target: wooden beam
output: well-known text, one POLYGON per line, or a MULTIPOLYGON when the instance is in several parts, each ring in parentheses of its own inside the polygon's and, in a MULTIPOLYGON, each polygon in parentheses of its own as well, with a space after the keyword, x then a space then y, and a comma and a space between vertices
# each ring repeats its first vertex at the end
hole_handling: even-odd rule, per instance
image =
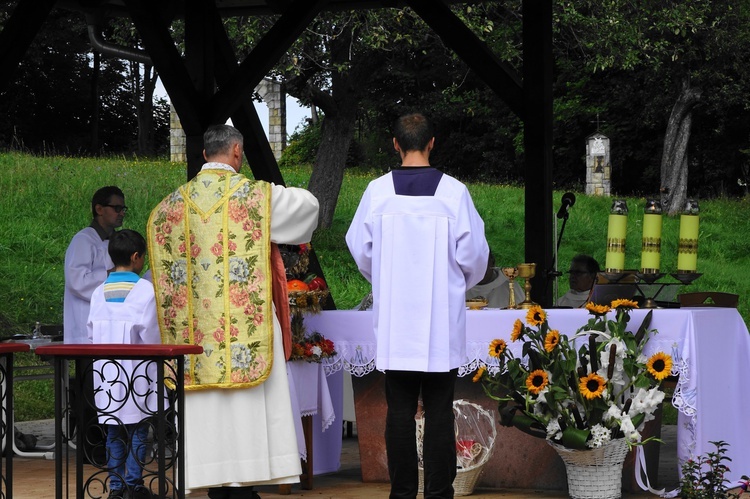
POLYGON ((254 88, 281 58, 325 5, 328 0, 295 0, 287 11, 261 39, 240 65, 238 69, 226 86, 222 86, 213 98, 210 106, 211 110, 212 121, 226 120, 240 104, 242 96, 252 92, 254 88))
POLYGON ((6 22, 0 36, 0 67, 4 69, 0 73, 0 90, 5 89, 31 44, 43 25, 55 3, 55 0, 20 0, 10 17, 6 22))
POLYGON ((409 5, 441 38, 445 44, 455 52, 505 103, 519 118, 524 119, 525 109, 523 105, 521 80, 517 74, 509 65, 498 59, 488 46, 473 33, 450 9, 442 0, 407 0, 409 5))
MULTIPOLYGON (((284 186, 284 181, 251 97, 252 93, 249 92, 239 98, 241 105, 231 115, 233 125, 243 134, 245 155, 255 178, 284 186)), ((216 81, 221 86, 228 85, 238 68, 237 59, 222 23, 218 10, 212 9, 209 19, 215 36, 214 40, 215 54, 216 81)))
POLYGON ((532 299, 545 306, 552 306, 552 288, 549 284, 553 255, 552 155, 552 68, 553 64, 552 47, 552 0, 522 0, 523 26, 523 79, 525 187, 525 261, 536 264, 536 275, 532 280, 532 299))

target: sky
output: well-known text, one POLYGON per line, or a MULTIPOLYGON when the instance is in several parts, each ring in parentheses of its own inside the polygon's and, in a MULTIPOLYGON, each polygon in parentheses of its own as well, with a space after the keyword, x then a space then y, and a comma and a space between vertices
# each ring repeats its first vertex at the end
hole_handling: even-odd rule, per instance
MULTIPOLYGON (((299 101, 291 96, 287 96, 286 101, 287 123, 287 135, 291 135, 295 130, 305 119, 311 116, 309 107, 304 107, 300 105, 299 101)), ((268 108, 264 102, 255 102, 255 107, 266 134, 268 134, 268 108)), ((169 100, 166 91, 163 86, 161 80, 158 79, 154 97, 163 97, 169 100)))

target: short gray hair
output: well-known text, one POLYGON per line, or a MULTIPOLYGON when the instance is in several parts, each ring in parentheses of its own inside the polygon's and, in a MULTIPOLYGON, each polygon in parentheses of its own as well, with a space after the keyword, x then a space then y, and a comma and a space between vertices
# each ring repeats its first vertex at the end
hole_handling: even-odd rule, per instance
POLYGON ((212 157, 223 153, 227 153, 234 144, 239 143, 242 147, 244 140, 242 135, 235 127, 228 125, 213 125, 208 128, 204 134, 204 149, 206 157, 212 157))

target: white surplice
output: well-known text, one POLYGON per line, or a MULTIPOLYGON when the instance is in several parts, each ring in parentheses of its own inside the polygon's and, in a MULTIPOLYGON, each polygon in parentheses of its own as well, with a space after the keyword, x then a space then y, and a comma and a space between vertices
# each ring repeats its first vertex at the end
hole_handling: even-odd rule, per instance
POLYGON ((83 344, 88 343, 86 326, 89 314, 91 296, 93 292, 107 277, 107 270, 114 266, 108 252, 108 240, 102 240, 96 230, 92 227, 86 227, 77 233, 72 239, 66 251, 64 267, 65 277, 64 302, 64 342, 72 344, 83 344))
POLYGON ((373 285, 373 319, 377 340, 377 369, 434 372, 446 372, 465 363, 465 291, 483 278, 486 271, 489 249, 485 238, 483 221, 477 212, 466 187, 454 178, 443 174, 433 197, 396 195, 391 173, 371 182, 365 192, 346 236, 349 249, 361 272, 373 285))
MULTIPOLYGON (((161 344, 161 338, 157 318, 153 284, 145 279, 140 279, 129 292, 124 302, 106 302, 104 295, 104 284, 98 286, 92 295, 90 312, 87 327, 88 342, 96 344, 161 344)), ((103 373, 103 377, 95 376, 95 383, 103 390, 95 392, 96 408, 108 408, 108 412, 124 424, 134 424, 156 413, 158 401, 156 397, 156 363, 145 363, 141 360, 120 359, 116 361, 122 369, 111 362, 103 360, 94 361, 94 371, 103 373), (143 397, 134 400, 134 394, 151 394, 145 401, 143 397), (146 383, 145 369, 148 369, 152 383, 146 383), (132 379, 133 389, 129 392, 124 388, 130 385, 132 379), (117 409, 113 410, 114 405, 120 405, 117 409)), ((100 413, 99 422, 106 424, 118 424, 100 413)))
POLYGON ((588 300, 590 294, 590 290, 584 291, 579 291, 570 289, 555 302, 555 306, 566 307, 579 308, 583 306, 588 300))
MULTIPOLYGON (((185 480, 187 489, 223 486, 246 486, 268 484, 297 483, 301 473, 300 458, 297 442, 280 326, 274 313, 274 359, 269 377, 264 383, 251 388, 191 390, 185 393, 185 480)), ((271 199, 271 241, 281 244, 299 244, 309 242, 317 225, 318 200, 306 190, 273 185, 271 199)), ((211 163, 211 167, 217 168, 217 163, 211 163)))

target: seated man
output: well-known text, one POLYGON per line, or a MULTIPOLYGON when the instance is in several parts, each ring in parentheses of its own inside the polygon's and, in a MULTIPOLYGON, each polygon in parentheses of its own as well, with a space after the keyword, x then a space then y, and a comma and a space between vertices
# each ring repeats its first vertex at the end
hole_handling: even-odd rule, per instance
POLYGON ((577 254, 571 261, 570 269, 568 269, 570 290, 562 296, 556 301, 555 306, 564 307, 580 308, 587 302, 591 289, 596 281, 597 274, 600 270, 598 262, 590 256, 582 254, 577 254))
MULTIPOLYGON (((495 267, 495 259, 493 253, 490 251, 486 273, 482 280, 476 285, 466 291, 466 299, 468 300, 483 296, 488 302, 487 308, 498 308, 503 309, 508 307, 510 296, 510 282, 499 267, 495 267)), ((524 300, 524 292, 519 283, 514 282, 514 291, 515 303, 517 304, 524 300)))

